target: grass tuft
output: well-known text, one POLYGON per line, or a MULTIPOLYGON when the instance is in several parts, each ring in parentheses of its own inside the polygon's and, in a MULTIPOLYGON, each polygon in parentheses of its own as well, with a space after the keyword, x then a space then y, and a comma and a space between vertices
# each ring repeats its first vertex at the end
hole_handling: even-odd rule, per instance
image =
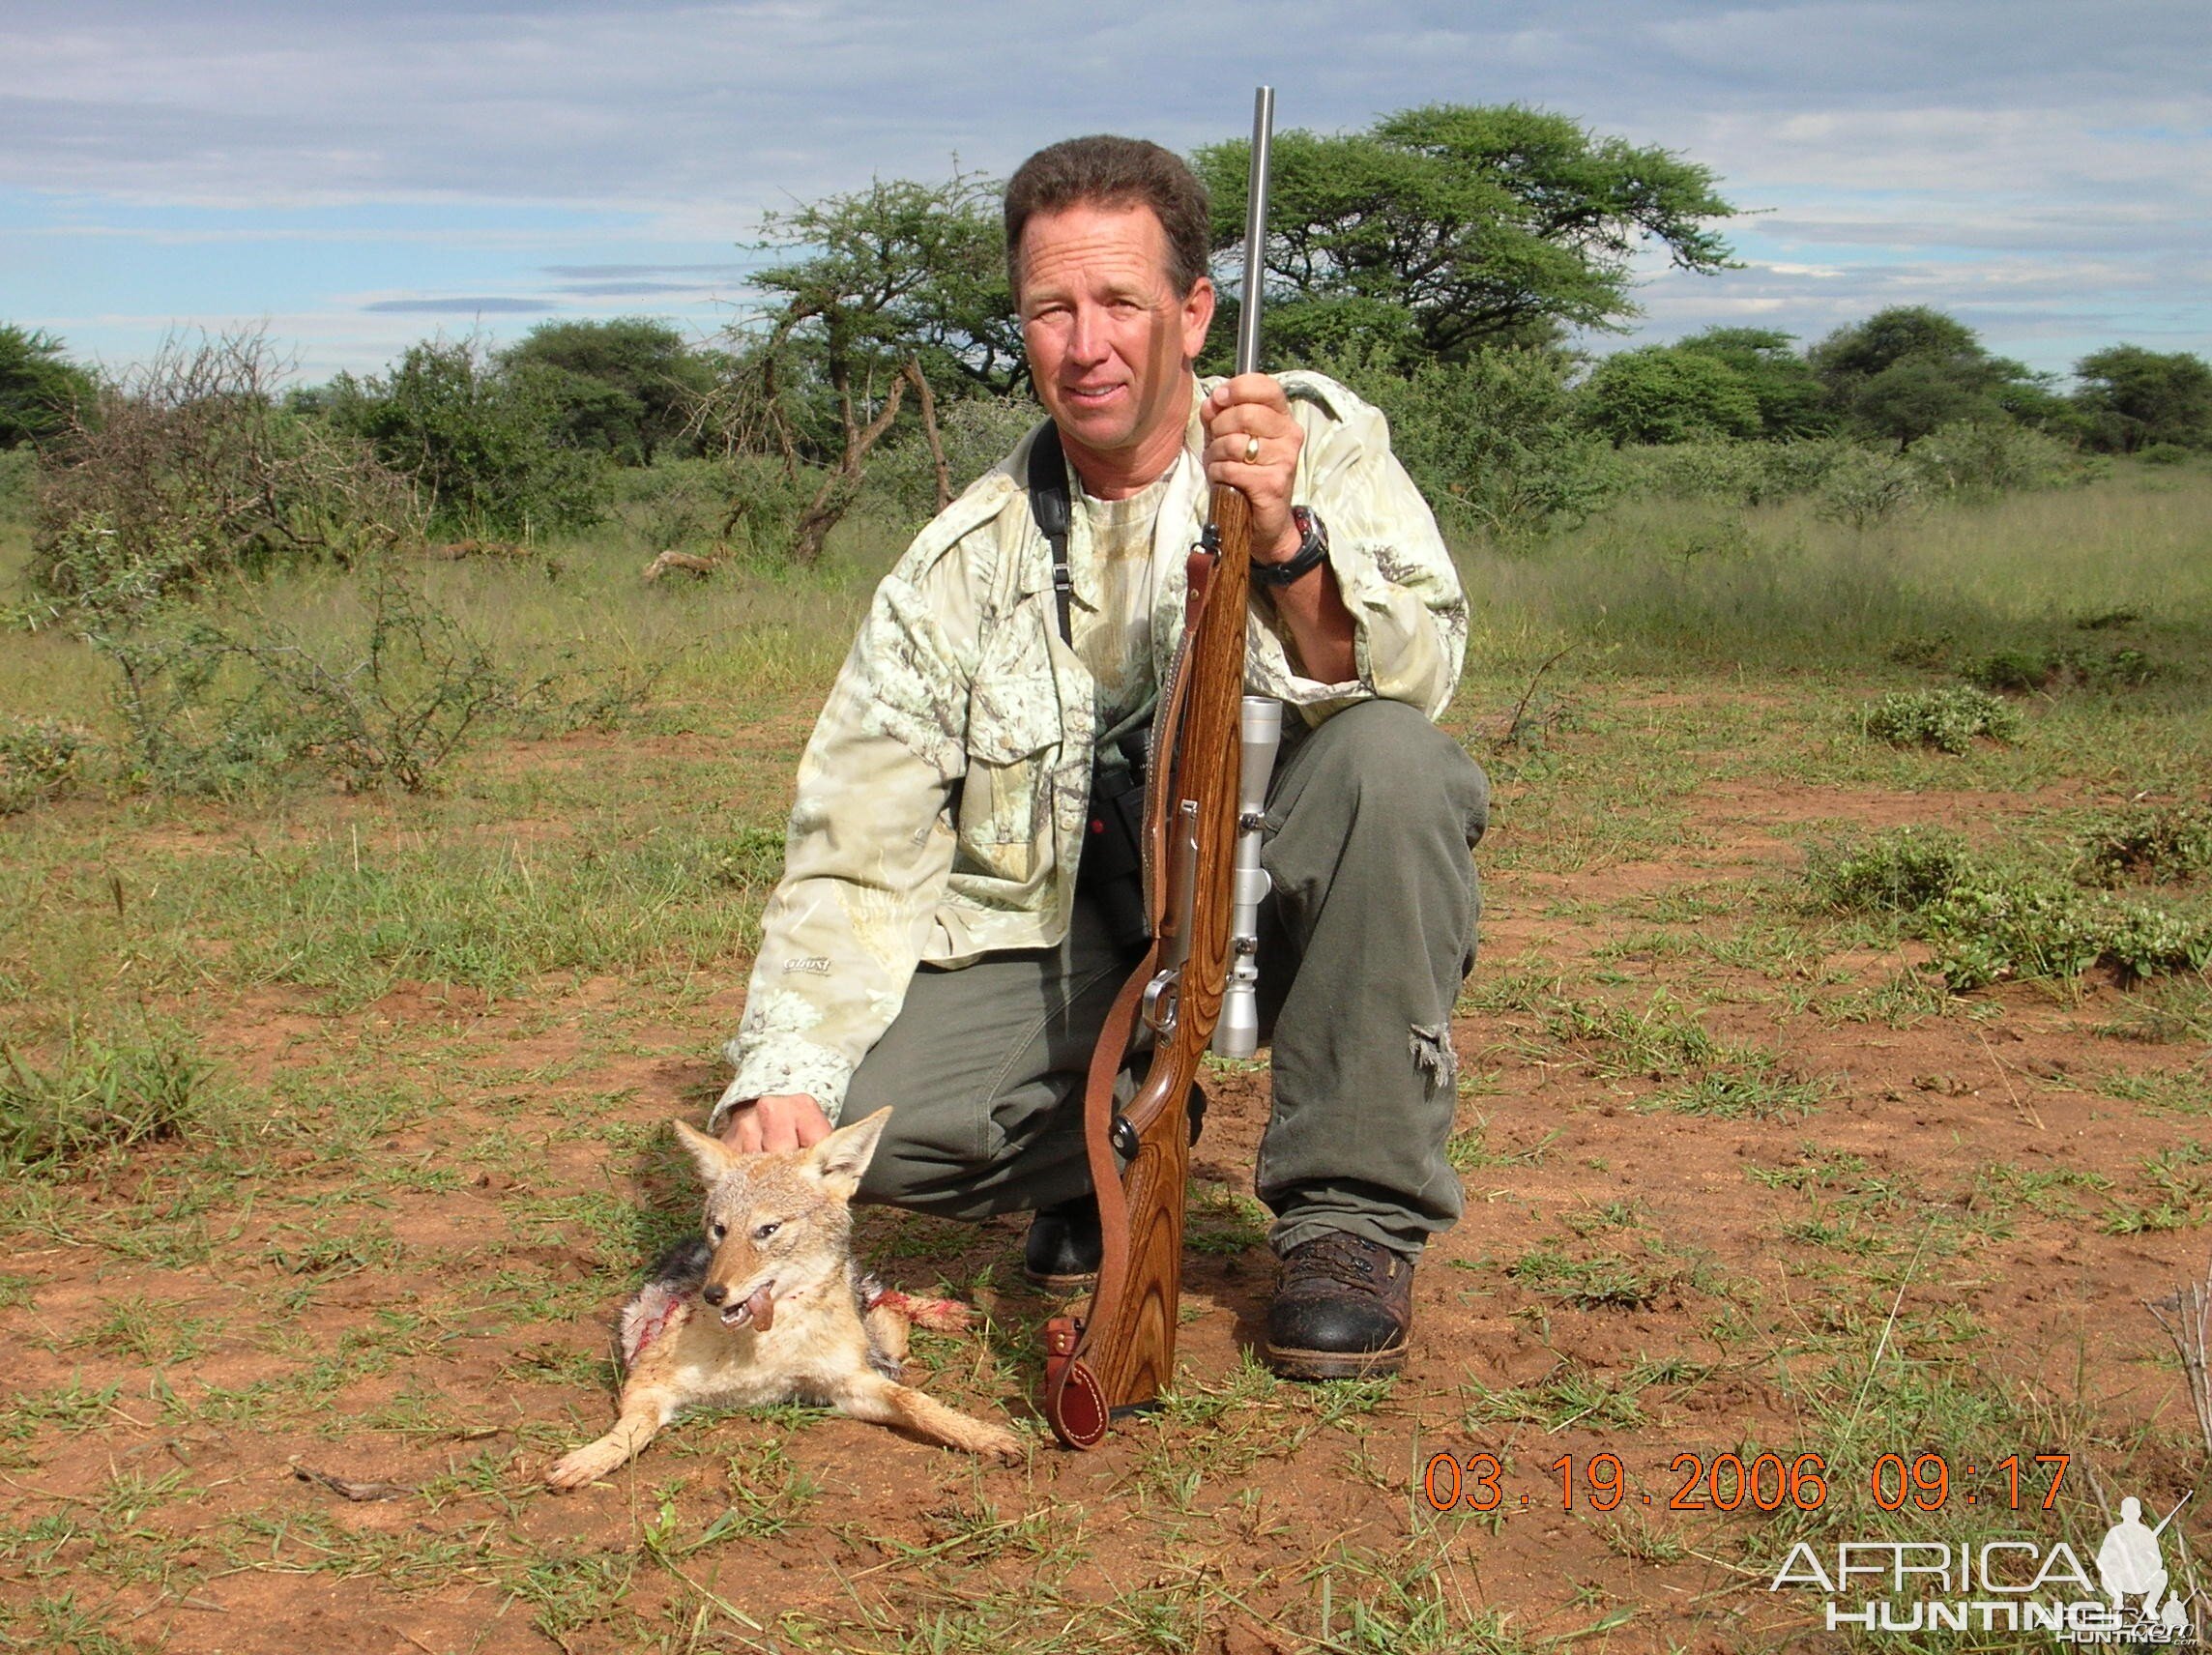
POLYGON ((66 1175, 107 1153, 182 1135, 194 1119, 208 1071, 188 1035, 174 1030, 151 1026, 143 1039, 116 1041, 76 1033, 55 1064, 44 1068, 12 1047, 0 1043, 0 1167, 12 1173, 44 1176, 66 1175))
POLYGON ((1965 663, 1960 673, 1970 684, 1989 692, 2041 692, 2073 687, 2106 689, 2138 687, 2162 675, 2165 669, 2146 653, 2132 646, 2099 652, 2069 645, 2003 648, 1965 663))
POLYGON ((1508 1274, 1532 1292, 1578 1309, 1615 1308, 1643 1310, 1687 1282, 1684 1273, 1674 1266, 1634 1261, 1616 1253, 1578 1259, 1554 1246, 1534 1248, 1509 1266, 1508 1274))

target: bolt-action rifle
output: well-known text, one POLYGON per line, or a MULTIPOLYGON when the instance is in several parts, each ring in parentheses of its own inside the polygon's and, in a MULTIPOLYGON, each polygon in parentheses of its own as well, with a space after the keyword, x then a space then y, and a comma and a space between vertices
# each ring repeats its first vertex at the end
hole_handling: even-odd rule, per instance
MULTIPOLYGON (((1260 819, 1279 728, 1280 703, 1243 696, 1251 539, 1249 502, 1236 489, 1216 485, 1204 537, 1189 558, 1185 629, 1152 726, 1143 849, 1151 946, 1114 1002, 1091 1059, 1084 1096, 1088 1160, 1100 1212, 1103 1253, 1097 1285, 1083 1318, 1058 1317, 1047 1324, 1046 1417, 1060 1441, 1084 1450, 1102 1442, 1113 1417, 1150 1405, 1172 1375, 1178 1314, 1192 1092, 1202 1059, 1220 1023, 1231 1056, 1254 1050, 1254 915, 1267 883, 1258 863, 1260 819), (1116 1081, 1136 1047, 1150 1038, 1150 1067, 1125 1110, 1117 1106, 1116 1081)), ((1273 93, 1265 86, 1256 93, 1237 373, 1256 372, 1273 93)))

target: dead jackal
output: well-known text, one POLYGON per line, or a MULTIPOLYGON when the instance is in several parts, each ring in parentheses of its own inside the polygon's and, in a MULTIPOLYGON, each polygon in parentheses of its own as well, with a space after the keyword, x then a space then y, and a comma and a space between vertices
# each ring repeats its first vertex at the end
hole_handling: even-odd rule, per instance
POLYGON ((850 1200, 879 1143, 888 1108, 833 1133, 810 1150, 747 1155, 680 1122, 675 1127, 707 1183, 705 1236, 674 1252, 623 1311, 619 1332, 626 1375, 614 1430, 554 1463, 545 1479, 557 1491, 580 1488, 632 1459, 681 1409, 692 1406, 750 1407, 791 1401, 828 1403, 863 1421, 899 1426, 969 1452, 1019 1459, 1024 1445, 1011 1432, 960 1413, 896 1379, 906 1349, 910 1301, 862 1283, 850 1257, 850 1200))

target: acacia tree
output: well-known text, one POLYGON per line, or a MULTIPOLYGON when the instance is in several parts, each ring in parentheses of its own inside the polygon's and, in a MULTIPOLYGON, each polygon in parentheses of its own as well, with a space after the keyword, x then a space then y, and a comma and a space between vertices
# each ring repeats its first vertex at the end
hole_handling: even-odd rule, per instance
POLYGON ((0 324, 0 449, 49 440, 69 430, 76 414, 96 402, 98 388, 92 375, 66 357, 63 340, 42 330, 27 330, 13 324, 0 324))
MULTIPOLYGON (((897 421, 910 389, 936 466, 940 507, 950 502, 950 485, 936 420, 937 390, 947 383, 1002 391, 1018 377, 1023 363, 1005 282, 998 185, 975 174, 957 173, 944 185, 888 181, 764 218, 762 248, 808 254, 763 271, 753 282, 771 301, 732 329, 732 369, 702 410, 701 426, 728 452, 772 452, 795 483, 802 464, 821 464, 825 474, 791 529, 790 557, 802 566, 818 562, 830 533, 858 497, 867 456, 897 421)), ((733 504, 732 523, 747 509, 742 500, 733 504)))
POLYGON ((1727 364, 1750 391, 1758 405, 1761 435, 1771 440, 1816 435, 1832 427, 1834 421, 1821 385, 1803 355, 1794 349, 1794 336, 1781 331, 1749 328, 1714 327, 1677 341, 1675 350, 1711 357, 1727 364))
MULTIPOLYGON (((1639 247, 1657 244, 1677 268, 1708 274, 1730 266, 1730 248, 1711 222, 1733 215, 1708 169, 1666 150, 1595 134, 1567 117, 1521 106, 1439 105, 1387 115, 1364 132, 1330 137, 1293 130, 1274 139, 1266 270, 1269 339, 1291 356, 1384 351, 1403 363, 1460 361, 1488 346, 1551 342, 1565 326, 1616 330, 1639 310, 1631 296, 1632 261, 1639 247)), ((1242 247, 1249 145, 1238 140, 1199 149, 1194 160, 1212 196, 1216 254, 1242 247)))
POLYGON ((1811 364, 1844 417, 1865 433, 1895 439, 1900 450, 1943 425, 1962 421, 1995 421, 2009 417, 2009 403, 2038 391, 2037 377, 2022 363, 1991 355, 1973 330, 1945 313, 1926 306, 1893 306, 1828 335, 1809 353, 1811 364))
POLYGON ((601 450, 627 463, 652 465, 656 450, 684 432, 691 401, 706 389, 713 371, 675 327, 651 317, 544 322, 500 356, 505 372, 538 381, 546 400, 554 407, 562 438, 571 447, 601 450))
POLYGON ((2157 353, 2136 345, 2118 344, 2078 361, 2074 371, 2081 383, 2075 401, 2089 416, 2093 437, 2100 446, 2129 452, 2152 443, 2170 443, 2189 448, 2212 448, 2212 367, 2190 353, 2157 353))

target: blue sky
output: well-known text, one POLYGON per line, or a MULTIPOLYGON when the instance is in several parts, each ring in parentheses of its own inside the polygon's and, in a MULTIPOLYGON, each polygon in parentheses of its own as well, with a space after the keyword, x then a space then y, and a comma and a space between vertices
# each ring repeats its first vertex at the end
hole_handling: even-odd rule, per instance
POLYGON ((0 14, 0 319, 57 332, 74 352, 119 368, 146 355, 170 327, 264 322, 307 378, 380 368, 411 341, 438 330, 512 338, 544 318, 660 314, 704 336, 739 306, 760 213, 890 175, 941 179, 955 163, 1001 176, 1037 145, 1083 131, 1133 131, 1181 149, 1245 131, 1253 83, 1277 85, 1279 123, 1333 131, 1430 102, 1528 102, 1709 164, 1744 214, 1729 230, 1745 269, 1700 278, 1650 266, 1633 341, 1662 340, 1715 324, 1772 326, 1810 339, 1892 303, 1932 304, 1965 318, 1997 350, 2052 371, 2111 341, 2212 355, 2212 7, 2199 0, 1840 0, 1786 5, 1532 0, 1500 8, 1290 0, 1260 6, 832 3, 811 0, 667 5, 174 1, 162 5, 12 0, 0 14))

